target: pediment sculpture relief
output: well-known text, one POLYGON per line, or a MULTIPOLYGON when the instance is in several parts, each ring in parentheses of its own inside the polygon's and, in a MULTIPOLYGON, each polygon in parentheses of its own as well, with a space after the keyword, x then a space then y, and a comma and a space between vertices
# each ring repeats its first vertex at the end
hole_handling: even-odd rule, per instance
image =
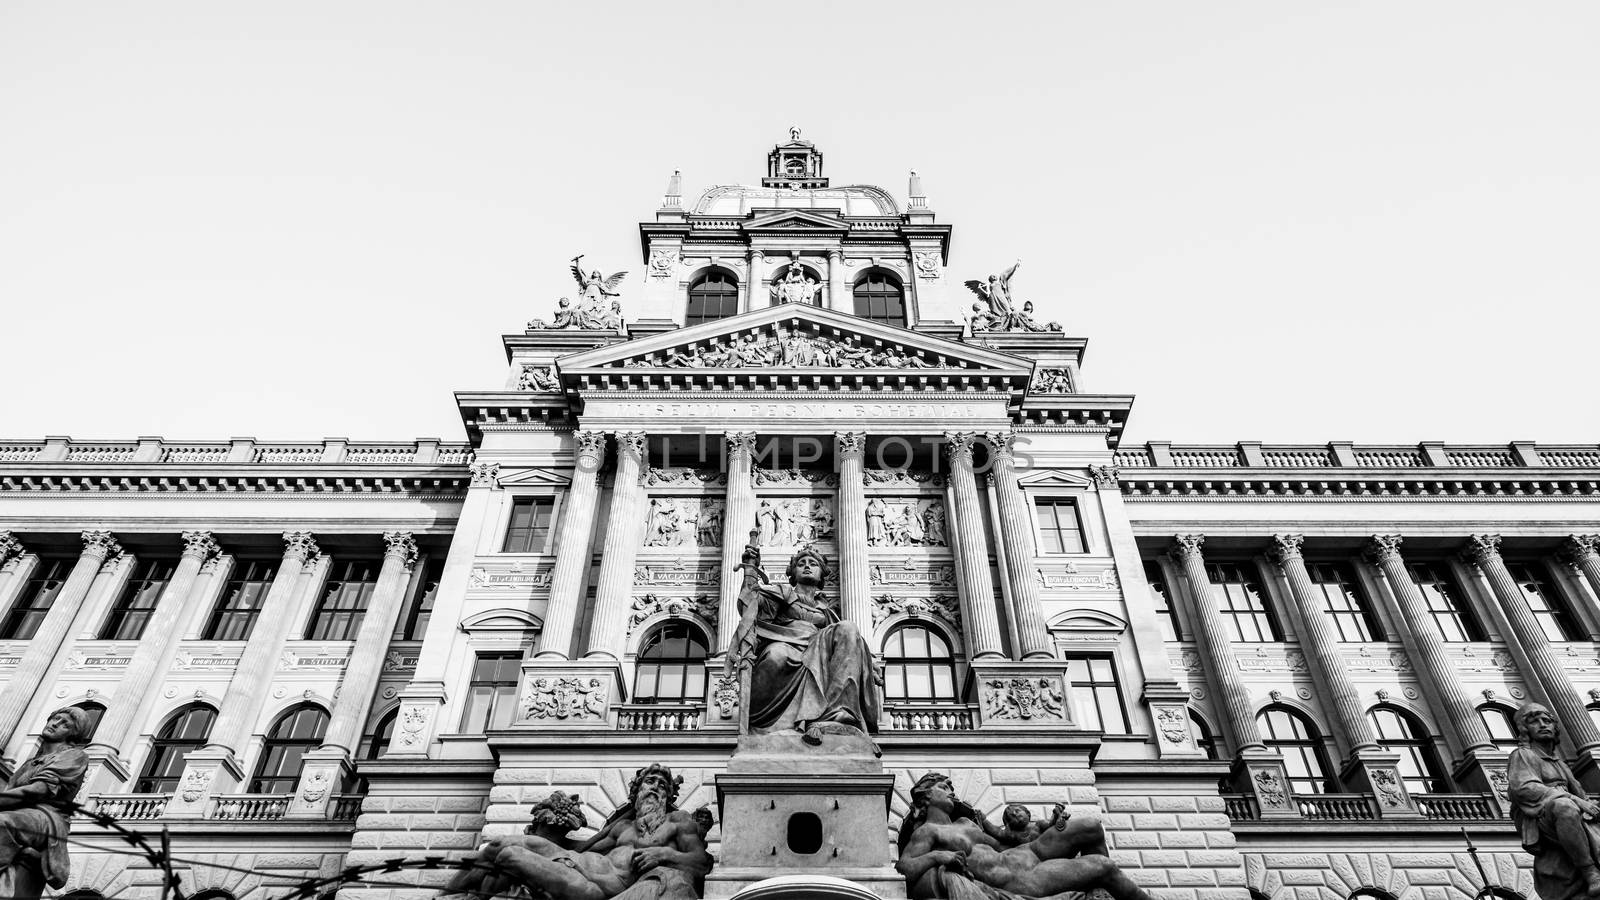
POLYGON ((627 368, 667 367, 672 368, 804 368, 809 367, 844 368, 961 368, 957 365, 937 366, 916 353, 892 348, 875 349, 865 346, 852 337, 840 340, 789 333, 782 335, 746 335, 723 344, 719 342, 704 346, 671 349, 660 355, 628 362, 627 368))

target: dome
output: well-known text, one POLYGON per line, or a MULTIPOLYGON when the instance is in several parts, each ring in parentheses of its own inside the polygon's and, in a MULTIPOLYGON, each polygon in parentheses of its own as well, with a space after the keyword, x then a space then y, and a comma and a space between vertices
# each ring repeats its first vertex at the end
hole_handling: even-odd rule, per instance
POLYGON ((700 215, 743 217, 756 208, 807 209, 837 209, 845 216, 898 216, 900 211, 897 203, 885 190, 874 186, 859 185, 813 188, 796 188, 741 185, 714 186, 704 192, 694 206, 693 213, 700 215))

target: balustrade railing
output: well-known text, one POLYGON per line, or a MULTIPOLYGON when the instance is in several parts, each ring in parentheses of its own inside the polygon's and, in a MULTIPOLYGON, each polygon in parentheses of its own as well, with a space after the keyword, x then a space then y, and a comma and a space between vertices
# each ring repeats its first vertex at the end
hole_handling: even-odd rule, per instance
POLYGON ((365 795, 355 794, 341 794, 335 796, 333 802, 331 810, 331 819, 338 821, 351 821, 357 818, 361 811, 365 795))
POLYGON ((249 821, 263 821, 283 819, 293 794, 239 794, 235 795, 214 795, 207 818, 222 820, 249 821))
POLYGON ((52 438, 41 441, 0 441, 0 464, 37 463, 197 465, 299 465, 324 464, 375 465, 464 465, 473 459, 471 447, 461 444, 445 444, 429 439, 408 442, 351 444, 341 439, 300 443, 266 443, 244 438, 228 441, 168 441, 158 438, 123 441, 80 442, 65 438, 52 438))
POLYGON ((1234 821, 1253 821, 1259 819, 1259 810, 1255 796, 1250 794, 1228 793, 1223 795, 1225 813, 1234 821))
POLYGON ((972 709, 966 705, 944 704, 897 704, 888 707, 889 725, 890 730, 903 731, 943 731, 970 730, 974 728, 975 717, 972 709))
POLYGON ((1357 821, 1378 819, 1378 814, 1374 797, 1369 794, 1296 794, 1294 799, 1305 819, 1320 821, 1357 821))
POLYGON ((151 820, 159 818, 165 810, 170 794, 160 793, 156 794, 97 795, 90 796, 88 804, 96 811, 122 821, 137 820, 151 820))
POLYGON ((1501 818, 1496 806, 1488 794, 1417 794, 1412 796, 1419 809, 1428 819, 1443 820, 1495 820, 1501 818))
POLYGON ((618 708, 618 729, 625 731, 694 731, 699 729, 703 721, 705 706, 696 704, 628 704, 618 708))

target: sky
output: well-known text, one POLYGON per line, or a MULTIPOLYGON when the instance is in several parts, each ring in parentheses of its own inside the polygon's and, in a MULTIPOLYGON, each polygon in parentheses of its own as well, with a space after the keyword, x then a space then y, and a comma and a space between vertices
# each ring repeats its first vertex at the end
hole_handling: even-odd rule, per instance
POLYGON ((499 341, 571 291, 568 258, 643 273, 636 224, 652 217, 671 171, 681 168, 688 199, 710 185, 758 180, 768 151, 794 124, 823 151, 834 183, 879 183, 903 200, 908 169, 918 169, 940 221, 954 224, 951 275, 974 279, 1023 258, 1013 293, 1089 342, 1082 390, 1137 396, 1125 441, 1600 443, 1593 348, 1600 339, 1600 5, 1592 2, 1146 3, 513 3, 481 2, 65 3, 3 0, 0 28, 0 437, 395 440, 464 437, 451 391, 499 389, 506 365, 499 341))

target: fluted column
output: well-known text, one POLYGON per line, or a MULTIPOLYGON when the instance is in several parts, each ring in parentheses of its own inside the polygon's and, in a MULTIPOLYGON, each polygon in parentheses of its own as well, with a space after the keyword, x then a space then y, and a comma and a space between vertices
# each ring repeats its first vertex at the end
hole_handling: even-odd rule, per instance
MULTIPOLYGON (((1595 597, 1600 598, 1600 535, 1590 534, 1581 535, 1576 534, 1569 536, 1562 556, 1582 573, 1595 597)), ((1592 618, 1600 622, 1600 609, 1591 608, 1592 618)))
POLYGON ((849 313, 853 311, 853 305, 846 286, 842 250, 832 249, 827 252, 828 304, 829 308, 849 313))
POLYGON ((1016 473, 1013 443, 1014 435, 1010 433, 998 433, 985 436, 992 448, 991 466, 999 512, 999 536, 1003 546, 1007 580, 1011 588, 1012 619, 1016 624, 1020 655, 1022 659, 1053 658, 1053 654, 1038 585, 1034 575, 1035 546, 1028 507, 1016 473))
POLYGON ((577 452, 573 476, 563 507, 555 547, 555 560, 552 571, 549 602, 536 650, 536 657, 567 658, 571 648, 585 580, 589 567, 598 494, 597 474, 605 459, 605 433, 580 431, 574 433, 577 452))
POLYGON ((0 616, 4 615, 9 609, 14 596, 26 582, 27 575, 23 573, 25 549, 23 545, 12 531, 0 531, 0 616))
POLYGON ((1240 751, 1265 749, 1255 718, 1251 697, 1239 677, 1231 639, 1206 571, 1202 550, 1204 536, 1196 534, 1176 535, 1172 554, 1182 566, 1194 600, 1197 642, 1207 658, 1207 674, 1217 695, 1224 722, 1233 745, 1240 751))
POLYGON ((209 747, 221 747, 236 755, 242 749, 252 730, 293 619, 289 612, 300 577, 309 561, 319 554, 319 548, 310 532, 284 532, 285 551, 249 639, 228 687, 209 738, 209 747))
POLYGON ((646 436, 639 432, 617 433, 618 457, 594 608, 589 634, 586 657, 606 656, 620 661, 624 654, 626 634, 625 620, 632 601, 633 571, 641 533, 643 492, 641 473, 646 436))
POLYGON ((339 687, 323 742, 323 747, 338 747, 349 753, 355 749, 371 705, 388 645, 406 596, 410 576, 418 556, 415 540, 410 533, 396 531, 383 534, 386 550, 369 606, 364 614, 339 687))
POLYGON ((1291 595, 1299 611, 1303 628, 1302 645, 1313 661, 1312 674, 1318 683, 1319 693, 1331 705, 1342 734, 1354 750, 1375 750, 1379 748, 1340 650, 1339 643, 1330 625, 1319 594, 1312 582, 1301 552, 1303 537, 1299 535, 1280 534, 1274 536, 1271 555, 1281 568, 1289 583, 1291 595))
POLYGON ((866 436, 864 432, 838 432, 835 436, 839 475, 836 524, 839 553, 839 588, 842 618, 854 624, 862 634, 871 634, 872 622, 865 514, 864 467, 866 436))
POLYGON ((739 621, 738 596, 742 578, 734 570, 741 560, 744 547, 751 541, 750 530, 755 524, 756 503, 752 470, 755 435, 749 432, 731 432, 726 435, 727 449, 727 486, 722 526, 722 549, 719 616, 717 642, 718 654, 725 654, 731 645, 734 631, 739 621))
POLYGON ((91 530, 81 533, 83 549, 72 571, 27 646, 11 678, 0 693, 0 748, 8 747, 27 708, 39 688, 96 576, 107 561, 121 556, 123 550, 109 531, 91 530))
POLYGON ((1500 538, 1494 535, 1481 534, 1471 536, 1464 555, 1483 572, 1492 587, 1501 612, 1511 626, 1505 637, 1514 650, 1519 648, 1554 709, 1564 732, 1580 752, 1600 745, 1600 733, 1589 716, 1583 700, 1567 675, 1551 647, 1549 639, 1530 608, 1526 598, 1507 568, 1499 551, 1500 538))
POLYGON ((1004 656, 983 525, 984 508, 978 493, 973 464, 973 433, 951 433, 945 435, 945 449, 951 465, 950 479, 955 505, 949 526, 959 534, 957 548, 962 564, 958 567, 962 588, 963 622, 969 658, 974 660, 1004 656))
POLYGON ((164 589, 123 677, 114 692, 97 729, 95 743, 111 748, 121 754, 143 697, 165 674, 175 652, 183 623, 190 620, 199 593, 195 586, 203 566, 219 554, 220 549, 209 531, 187 531, 183 533, 184 549, 172 577, 164 589))
POLYGON ((1383 572, 1397 603, 1405 626, 1403 636, 1414 660, 1421 661, 1421 675, 1444 708, 1451 725, 1469 752, 1493 750, 1494 746, 1473 704, 1461 686, 1459 677, 1449 659, 1444 640, 1430 614, 1426 602, 1413 580, 1398 549, 1402 541, 1400 535, 1374 535, 1367 552, 1383 572))

